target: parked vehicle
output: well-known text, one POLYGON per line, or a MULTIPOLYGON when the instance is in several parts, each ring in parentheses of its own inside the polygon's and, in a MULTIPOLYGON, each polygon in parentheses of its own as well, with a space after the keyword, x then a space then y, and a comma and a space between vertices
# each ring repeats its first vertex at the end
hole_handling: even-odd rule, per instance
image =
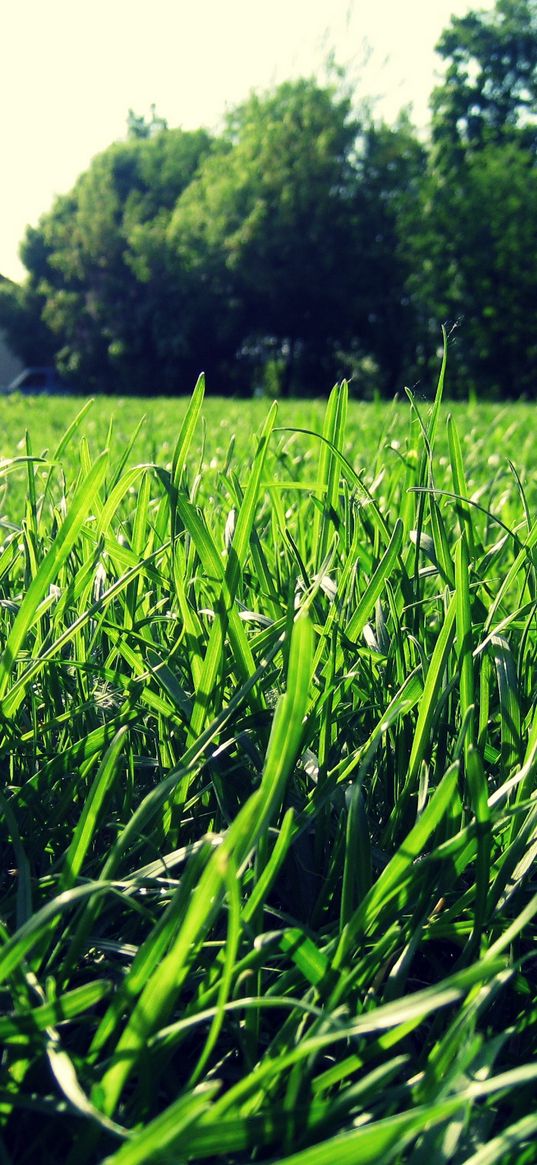
POLYGON ((27 367, 6 387, 5 392, 20 392, 26 394, 60 394, 70 392, 69 387, 62 381, 54 367, 50 366, 27 367))

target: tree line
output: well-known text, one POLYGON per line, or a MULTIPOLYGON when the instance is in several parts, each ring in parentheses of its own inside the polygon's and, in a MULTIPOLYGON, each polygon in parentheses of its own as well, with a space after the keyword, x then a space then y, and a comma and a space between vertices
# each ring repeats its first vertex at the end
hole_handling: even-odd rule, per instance
POLYGON ((454 395, 535 396, 537 381, 537 0, 498 0, 493 11, 453 18, 436 46, 445 65, 444 80, 432 94, 430 135, 423 141, 404 112, 394 125, 382 124, 356 105, 344 77, 329 85, 306 79, 285 83, 266 95, 254 94, 227 116, 220 134, 169 128, 153 109, 150 121, 130 112, 127 139, 107 148, 25 236, 20 253, 29 274, 22 285, 0 284, 0 325, 26 364, 54 362, 69 383, 85 391, 171 393, 189 391, 199 371, 205 369, 209 388, 216 392, 325 393, 336 377, 348 376, 358 395, 391 394, 407 383, 427 386, 436 363, 442 323, 451 331, 450 386, 454 395))

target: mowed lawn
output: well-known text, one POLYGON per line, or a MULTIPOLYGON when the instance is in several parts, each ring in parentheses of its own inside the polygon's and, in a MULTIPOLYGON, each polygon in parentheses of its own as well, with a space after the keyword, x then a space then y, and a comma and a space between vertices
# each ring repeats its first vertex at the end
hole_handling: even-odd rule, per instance
MULTIPOLYGON (((81 409, 88 408, 74 444, 67 446, 61 464, 78 472, 80 437, 86 438, 92 456, 109 446, 116 457, 129 446, 129 464, 154 461, 163 466, 170 463, 177 436, 190 398, 99 397, 87 400, 77 397, 26 397, 17 395, 1 398, 0 458, 5 459, 26 454, 25 433, 29 432, 33 455, 52 454, 81 409)), ((509 459, 524 478, 527 490, 532 494, 537 463, 537 423, 534 405, 515 402, 466 404, 448 401, 443 407, 444 422, 449 412, 456 419, 471 487, 496 489, 496 503, 503 495, 497 484, 512 481, 509 459)), ((356 470, 373 482, 381 471, 386 479, 399 453, 409 449, 421 450, 420 422, 404 395, 394 402, 372 403, 350 399, 343 450, 356 470)), ((264 399, 242 400, 205 396, 202 421, 194 435, 190 451, 190 470, 201 463, 203 478, 200 488, 212 481, 211 472, 224 470, 228 454, 242 462, 254 452, 255 436, 271 404, 264 399)), ((279 401, 276 425, 322 431, 326 399, 279 401)), ((288 448, 294 457, 301 457, 299 472, 309 477, 316 462, 319 446, 297 435, 276 434, 272 440, 272 453, 288 448)), ((447 437, 444 423, 438 430, 436 473, 442 473, 447 463, 447 437)), ((10 509, 16 497, 20 500, 24 476, 17 472, 9 482, 8 501, 4 500, 2 510, 10 509)), ((425 418, 432 402, 416 394, 416 408, 425 418)))
POLYGON ((193 1162, 349 1165, 359 1162, 482 1165, 537 1161, 537 981, 535 951, 537 908, 537 443, 533 405, 446 404, 414 398, 383 405, 348 400, 346 385, 319 402, 204 400, 201 382, 189 400, 34 398, 3 398, 0 434, 0 847, 0 1162, 10 1165, 136 1165, 193 1162))

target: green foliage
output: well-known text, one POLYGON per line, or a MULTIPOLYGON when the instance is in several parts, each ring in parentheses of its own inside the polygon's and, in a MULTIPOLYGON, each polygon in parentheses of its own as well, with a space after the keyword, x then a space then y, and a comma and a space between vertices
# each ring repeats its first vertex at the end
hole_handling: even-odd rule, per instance
POLYGON ((325 386, 336 342, 352 334, 353 283, 358 260, 352 223, 356 179, 352 156, 359 126, 351 118, 350 103, 310 81, 283 84, 265 98, 254 96, 230 115, 220 149, 211 155, 179 202, 170 225, 170 246, 176 250, 179 270, 185 267, 203 280, 210 271, 211 291, 231 306, 224 324, 236 326, 228 341, 234 351, 240 350, 250 376, 271 356, 283 359, 282 393, 302 382, 314 391, 325 386), (294 367, 303 364, 297 378, 294 367))
MULTIPOLYGON (((210 149, 210 136, 203 131, 188 133, 172 129, 148 138, 139 137, 114 145, 97 157, 69 195, 58 200, 36 229, 28 232, 21 254, 30 271, 29 284, 21 293, 25 301, 42 303, 42 319, 56 344, 56 362, 68 381, 105 391, 150 391, 154 386, 155 369, 161 366, 160 390, 181 390, 181 370, 162 360, 161 329, 172 329, 172 312, 177 305, 168 301, 166 279, 152 281, 147 291, 140 267, 140 236, 158 237, 182 190, 188 185, 204 154, 210 149)), ((180 336, 181 316, 175 313, 174 322, 180 336)))
MULTIPOLYGON (((513 143, 489 147, 467 157, 459 169, 444 175, 440 165, 429 182, 429 198, 423 208, 424 234, 415 247, 417 260, 420 252, 424 263, 412 282, 426 309, 426 300, 436 304, 444 318, 461 320, 461 326, 453 340, 452 374, 462 387, 493 396, 517 396, 523 393, 534 398, 537 373, 537 342, 528 321, 537 312, 537 269, 527 258, 537 252, 537 167, 531 154, 513 143)), ((435 320, 429 315, 429 330, 434 331, 435 320)))
POLYGON ((54 346, 50 332, 40 317, 42 301, 34 290, 23 289, 20 285, 0 277, 0 326, 9 338, 12 349, 28 365, 36 365, 53 360, 54 346))
MULTIPOLYGON (((413 232, 423 232, 423 223, 419 223, 416 216, 427 166, 427 149, 417 138, 407 116, 402 115, 394 127, 370 124, 365 131, 358 166, 357 203, 353 231, 359 240, 357 249, 360 264, 353 277, 361 292, 360 304, 353 304, 354 313, 359 312, 359 333, 362 350, 375 360, 378 369, 377 385, 392 394, 401 389, 407 370, 419 360, 416 306, 408 293, 409 281, 414 271, 413 232)), ((362 378, 357 369, 357 384, 360 391, 362 378)))
POLYGON ((218 136, 169 129, 152 106, 150 120, 129 111, 128 139, 107 149, 25 237, 21 253, 30 275, 23 288, 0 288, 0 325, 26 363, 55 361, 68 382, 81 391, 179 394, 205 369, 210 390, 227 394, 265 391, 280 396, 326 394, 334 375, 348 378, 356 396, 388 395, 429 379, 436 363, 440 325, 458 322, 450 365, 460 394, 535 395, 536 357, 534 319, 537 302, 536 265, 528 260, 536 251, 537 6, 534 0, 498 0, 493 11, 452 18, 437 47, 445 66, 444 80, 432 94, 431 141, 422 143, 406 114, 388 127, 354 105, 342 71, 332 86, 304 78, 251 97, 228 115, 218 136))
POLYGON ((151 112, 151 119, 148 121, 144 115, 138 115, 130 108, 128 112, 127 124, 128 138, 141 139, 147 139, 167 129, 168 125, 167 120, 156 114, 156 107, 153 103, 150 108, 151 112))
POLYGON ((524 147, 536 149, 537 82, 537 7, 534 0, 498 0, 492 12, 473 11, 462 17, 453 17, 449 26, 441 36, 437 50, 447 65, 444 81, 432 96, 433 136, 440 149, 444 160, 468 150, 479 150, 488 145, 519 139, 524 147))
POLYGON ((21 254, 31 274, 21 300, 39 312, 58 365, 71 383, 98 391, 181 391, 204 362, 211 385, 246 392, 276 376, 279 395, 293 391, 325 392, 334 370, 356 374, 359 387, 367 381, 367 367, 375 369, 378 385, 392 391, 398 387, 403 365, 413 352, 412 311, 404 303, 408 261, 402 237, 403 215, 413 205, 425 155, 404 118, 393 130, 356 119, 348 96, 305 80, 284 84, 262 97, 255 95, 228 116, 222 135, 212 143, 207 134, 160 130, 133 115, 129 141, 115 144, 96 158, 70 194, 58 199, 36 228, 28 231, 21 254))
POLYGON ((148 439, 123 427, 107 423, 108 404, 83 408, 61 435, 56 402, 6 401, 7 422, 16 425, 21 402, 32 419, 33 445, 3 434, 1 478, 24 486, 3 496, 0 560, 0 839, 5 856, 0 879, 0 1119, 5 1161, 122 1165, 173 1161, 321 1165, 334 1161, 483 1163, 534 1160, 537 1008, 535 967, 536 721, 535 450, 527 407, 461 406, 445 417, 442 373, 434 405, 357 406, 342 383, 321 406, 206 403, 200 378, 189 405, 155 402, 148 439), (506 458, 516 448, 517 472, 506 458))
POLYGON ((413 270, 408 285, 422 321, 423 333, 436 334, 438 316, 460 324, 454 337, 451 369, 464 390, 499 396, 535 395, 537 349, 530 321, 537 307, 537 277, 534 264, 527 260, 537 249, 537 168, 536 164, 537 74, 537 9, 533 0, 499 0, 491 13, 472 12, 463 18, 453 18, 437 47, 447 64, 444 81, 432 96, 432 149, 428 173, 420 193, 411 248, 414 252, 413 270))

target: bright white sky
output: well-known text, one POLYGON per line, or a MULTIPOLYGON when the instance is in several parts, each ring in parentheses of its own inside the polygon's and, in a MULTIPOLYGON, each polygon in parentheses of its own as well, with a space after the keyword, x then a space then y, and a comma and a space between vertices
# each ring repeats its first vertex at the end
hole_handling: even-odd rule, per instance
POLYGON ((322 73, 327 54, 333 49, 337 61, 352 68, 360 96, 379 96, 378 111, 391 120, 403 105, 412 104, 416 124, 427 123, 427 104, 439 63, 433 46, 452 15, 461 15, 473 8, 491 9, 492 0, 329 0, 99 0, 0 0, 0 138, 2 154, 2 184, 0 200, 0 273, 18 279, 24 274, 16 253, 25 228, 51 206, 54 195, 68 191, 95 154, 125 134, 128 108, 147 115, 152 101, 171 126, 217 128, 223 112, 245 98, 252 88, 264 89, 292 77, 322 73), (363 67, 365 43, 370 47, 369 62, 363 67))

